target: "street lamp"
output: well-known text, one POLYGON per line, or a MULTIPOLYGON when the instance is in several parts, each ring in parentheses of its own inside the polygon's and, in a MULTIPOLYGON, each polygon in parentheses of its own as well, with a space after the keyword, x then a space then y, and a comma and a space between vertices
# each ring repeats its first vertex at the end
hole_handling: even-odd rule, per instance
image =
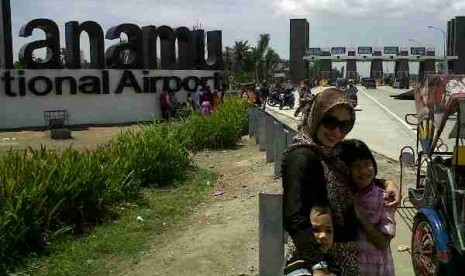
POLYGON ((413 39, 410 39, 408 40, 417 44, 417 46, 421 47, 421 43, 417 40, 413 39))
POLYGON ((447 56, 446 51, 447 51, 446 47, 447 44, 446 35, 445 31, 439 28, 432 26, 428 26, 428 29, 432 29, 440 31, 442 33, 444 42, 444 61, 445 65, 444 66, 445 70, 445 74, 448 74, 448 67, 447 56))

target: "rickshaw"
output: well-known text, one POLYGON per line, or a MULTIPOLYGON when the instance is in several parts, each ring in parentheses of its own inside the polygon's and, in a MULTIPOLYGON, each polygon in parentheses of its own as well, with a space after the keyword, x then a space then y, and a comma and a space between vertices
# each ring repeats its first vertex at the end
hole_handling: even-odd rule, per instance
POLYGON ((414 273, 418 276, 428 275, 465 275, 465 147, 464 143, 465 135, 465 75, 427 75, 419 85, 414 89, 416 113, 406 115, 405 119, 408 124, 415 126, 417 134, 416 149, 410 146, 402 148, 399 159, 400 163, 400 188, 402 192, 403 180, 406 176, 406 168, 412 167, 415 180, 408 190, 408 196, 402 202, 398 210, 399 214, 403 219, 410 218, 412 234, 411 239, 411 256, 414 273))

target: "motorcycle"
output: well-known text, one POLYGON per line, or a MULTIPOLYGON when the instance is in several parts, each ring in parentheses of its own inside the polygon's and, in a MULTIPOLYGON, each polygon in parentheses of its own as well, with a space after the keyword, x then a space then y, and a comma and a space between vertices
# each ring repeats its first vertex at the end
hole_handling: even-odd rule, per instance
POLYGON ((277 90, 273 90, 275 91, 271 92, 267 99, 267 104, 270 106, 277 106, 280 102, 280 94, 277 90))
POLYGON ((294 94, 292 90, 288 89, 289 90, 285 90, 280 96, 280 102, 279 109, 282 110, 284 106, 289 106, 290 109, 294 109, 293 108, 295 104, 295 98, 294 94))
POLYGON ((352 87, 347 90, 349 100, 353 108, 355 108, 358 104, 358 97, 357 95, 358 91, 354 86, 352 89, 352 87))

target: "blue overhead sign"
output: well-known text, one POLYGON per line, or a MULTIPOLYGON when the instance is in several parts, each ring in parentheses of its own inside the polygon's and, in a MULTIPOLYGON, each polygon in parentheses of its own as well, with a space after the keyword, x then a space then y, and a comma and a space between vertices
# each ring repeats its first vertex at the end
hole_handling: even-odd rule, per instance
POLYGON ((346 48, 344 47, 332 47, 331 50, 331 54, 334 55, 342 55, 346 53, 346 48))
POLYGON ((321 52, 321 48, 310 48, 307 50, 307 54, 311 56, 320 56, 322 51, 321 52))
POLYGON ((426 48, 424 47, 411 47, 411 55, 417 55, 421 56, 426 55, 426 48))
POLYGON ((387 55, 397 55, 399 51, 399 47, 384 47, 384 49, 383 53, 387 55))
POLYGON ((362 54, 360 55, 367 54, 372 54, 372 47, 358 47, 358 54, 362 54))

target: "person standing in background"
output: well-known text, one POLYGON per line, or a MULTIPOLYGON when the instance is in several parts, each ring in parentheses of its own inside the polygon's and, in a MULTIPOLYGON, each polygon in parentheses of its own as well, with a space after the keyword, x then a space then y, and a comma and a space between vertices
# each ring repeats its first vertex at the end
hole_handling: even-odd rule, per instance
POLYGON ((166 89, 164 88, 159 98, 160 102, 160 106, 162 113, 162 118, 165 120, 169 120, 170 116, 170 106, 171 104, 169 95, 166 89))

